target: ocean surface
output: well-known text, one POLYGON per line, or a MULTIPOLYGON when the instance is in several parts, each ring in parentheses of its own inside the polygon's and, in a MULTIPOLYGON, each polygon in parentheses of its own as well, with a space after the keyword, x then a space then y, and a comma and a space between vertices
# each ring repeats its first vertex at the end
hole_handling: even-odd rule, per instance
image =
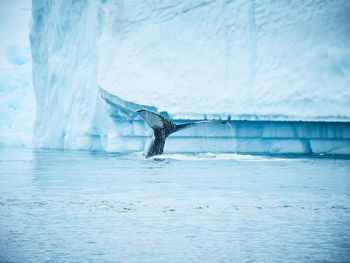
POLYGON ((139 153, 108 154, 99 152, 32 150, 0 148, 0 262, 350 262, 350 159, 343 157, 330 157, 260 156, 229 154, 167 154, 147 160, 139 153))

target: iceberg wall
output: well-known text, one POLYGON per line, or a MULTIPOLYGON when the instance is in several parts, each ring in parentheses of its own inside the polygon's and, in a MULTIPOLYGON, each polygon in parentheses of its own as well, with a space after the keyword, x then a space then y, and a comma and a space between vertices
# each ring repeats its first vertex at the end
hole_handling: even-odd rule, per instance
POLYGON ((34 133, 34 146, 48 148, 91 149, 101 149, 99 136, 101 132, 96 129, 96 123, 103 120, 103 116, 97 117, 100 99, 96 81, 98 64, 97 51, 97 41, 100 29, 98 23, 99 7, 97 1, 43 1, 33 1, 32 10, 33 18, 30 36, 33 60, 33 80, 35 93, 37 101, 36 108, 36 117, 34 133))
MULTIPOLYGON (((241 153, 266 154, 305 154, 350 155, 350 124, 341 122, 308 122, 286 121, 281 122, 277 121, 239 121, 229 121, 227 125, 215 125, 204 127, 195 127, 175 133, 166 140, 164 151, 166 153, 182 152, 241 153)), ((134 121, 127 126, 131 129, 117 137, 110 138, 108 145, 108 151, 141 151, 145 149, 149 143, 151 131, 145 132, 144 122, 140 121, 134 121)), ((187 122, 179 120, 177 123, 187 122)))
POLYGON ((0 40, 0 134, 0 147, 4 146, 11 147, 30 147, 32 142, 33 125, 35 114, 35 100, 32 83, 32 72, 30 48, 28 34, 29 36, 29 23, 31 15, 31 1, 27 0, 14 0, 12 1, 0 1, 0 40))
MULTIPOLYGON (((267 121, 286 120, 347 122, 350 118, 350 23, 350 2, 345 0, 335 1, 210 1, 206 0, 190 1, 114 1, 110 0, 66 1, 33 0, 32 8, 31 45, 33 61, 33 82, 37 101, 34 134, 34 147, 50 148, 123 150, 143 148, 150 130, 133 115, 120 108, 114 109, 113 115, 109 104, 100 97, 99 86, 130 104, 154 106, 161 111, 167 111, 172 118, 179 120, 212 118, 267 121)), ((234 132, 228 137, 236 137, 234 132)))
MULTIPOLYGON (((165 152, 212 152, 270 154, 313 154, 350 155, 350 122, 301 121, 251 120, 228 120, 226 125, 221 125, 210 124, 202 126, 195 126, 175 133, 168 137, 165 144, 165 152)), ((101 95, 108 105, 107 110, 110 117, 115 125, 113 134, 106 134, 104 143, 106 151, 116 152, 135 151, 141 151, 145 149, 150 142, 150 137, 153 133, 150 127, 136 115, 136 111, 140 109, 147 109, 157 113, 157 108, 141 105, 126 101, 101 89, 101 95)), ((182 120, 178 119, 173 121, 177 124, 189 122, 189 119, 182 120)), ((160 112, 159 114, 166 118, 170 118, 167 112, 160 112)), ((221 119, 220 115, 215 118, 221 119)))
POLYGON ((243 115, 262 117, 268 119, 326 120, 335 120, 343 117, 350 118, 350 2, 345 0, 335 1, 258 1, 254 0, 218 1, 201 0, 197 1, 103 1, 100 7, 103 11, 104 30, 99 41, 100 54, 98 79, 99 85, 111 92, 127 100, 142 104, 156 105, 161 111, 168 111, 176 118, 192 118, 210 114, 232 115, 236 118, 243 115))

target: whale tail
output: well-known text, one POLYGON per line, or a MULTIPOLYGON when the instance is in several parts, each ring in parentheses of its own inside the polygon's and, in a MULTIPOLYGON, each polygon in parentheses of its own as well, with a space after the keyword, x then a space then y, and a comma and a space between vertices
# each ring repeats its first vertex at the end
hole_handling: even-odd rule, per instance
POLYGON ((159 155, 163 153, 166 138, 171 134, 178 131, 195 126, 205 125, 210 124, 226 124, 226 121, 211 120, 205 121, 200 121, 182 124, 175 124, 171 121, 162 116, 150 111, 146 110, 139 110, 137 112, 153 130, 154 134, 153 135, 150 143, 145 153, 146 157, 150 157, 155 155, 159 155))

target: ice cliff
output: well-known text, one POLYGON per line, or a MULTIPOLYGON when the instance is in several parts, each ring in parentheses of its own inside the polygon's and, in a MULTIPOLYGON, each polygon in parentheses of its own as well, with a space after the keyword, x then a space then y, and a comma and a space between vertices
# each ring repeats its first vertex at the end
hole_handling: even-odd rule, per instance
MULTIPOLYGON (((99 86, 123 100, 133 103, 157 107, 161 111, 167 111, 174 119, 228 118, 234 119, 343 121, 350 119, 350 2, 346 0, 332 1, 258 1, 254 0, 218 1, 201 0, 195 1, 125 1, 93 0, 79 1, 33 0, 30 38, 33 70, 33 79, 36 101, 36 118, 34 132, 34 146, 50 148, 109 149, 112 138, 121 143, 120 135, 135 134, 145 127, 123 125, 119 117, 112 119, 108 104, 100 98, 99 86)), ((20 58, 11 55, 9 61, 15 61, 18 68, 26 58, 16 51, 20 58)))
POLYGON ((97 42, 99 35, 99 27, 98 20, 99 6, 97 1, 43 1, 33 1, 32 8, 32 24, 30 37, 33 60, 33 81, 35 94, 37 99, 35 128, 34 135, 36 147, 55 148, 71 148, 75 149, 86 148, 92 149, 101 147, 95 144, 94 136, 100 135, 95 129, 95 116, 98 111, 98 103, 100 99, 97 86, 98 51, 97 42))
POLYGON ((190 117, 196 114, 208 114, 253 115, 270 119, 279 116, 289 119, 333 119, 350 116, 350 2, 346 0, 334 1, 260 1, 254 0, 218 1, 200 0, 198 1, 107 1, 100 5, 103 29, 99 42, 99 70, 98 77, 99 85, 127 100, 138 103, 156 105, 161 110, 169 111, 175 118, 190 117))
POLYGON ((14 146, 18 147, 31 145, 32 139, 34 117, 35 101, 32 84, 32 75, 31 58, 29 40, 29 24, 31 13, 31 3, 27 0, 17 0, 11 1, 1 0, 0 3, 0 94, 0 146, 14 146))

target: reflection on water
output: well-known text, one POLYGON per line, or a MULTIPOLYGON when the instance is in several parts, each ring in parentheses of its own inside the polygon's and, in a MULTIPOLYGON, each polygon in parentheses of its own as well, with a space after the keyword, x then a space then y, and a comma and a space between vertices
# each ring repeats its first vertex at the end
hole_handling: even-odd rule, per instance
POLYGON ((317 262, 347 262, 350 256, 350 160, 329 158, 298 158, 225 154, 167 154, 146 160, 141 153, 110 154, 95 152, 71 151, 36 151, 9 149, 0 149, 0 262, 42 262, 46 261, 65 262, 96 261, 119 262, 317 262))

